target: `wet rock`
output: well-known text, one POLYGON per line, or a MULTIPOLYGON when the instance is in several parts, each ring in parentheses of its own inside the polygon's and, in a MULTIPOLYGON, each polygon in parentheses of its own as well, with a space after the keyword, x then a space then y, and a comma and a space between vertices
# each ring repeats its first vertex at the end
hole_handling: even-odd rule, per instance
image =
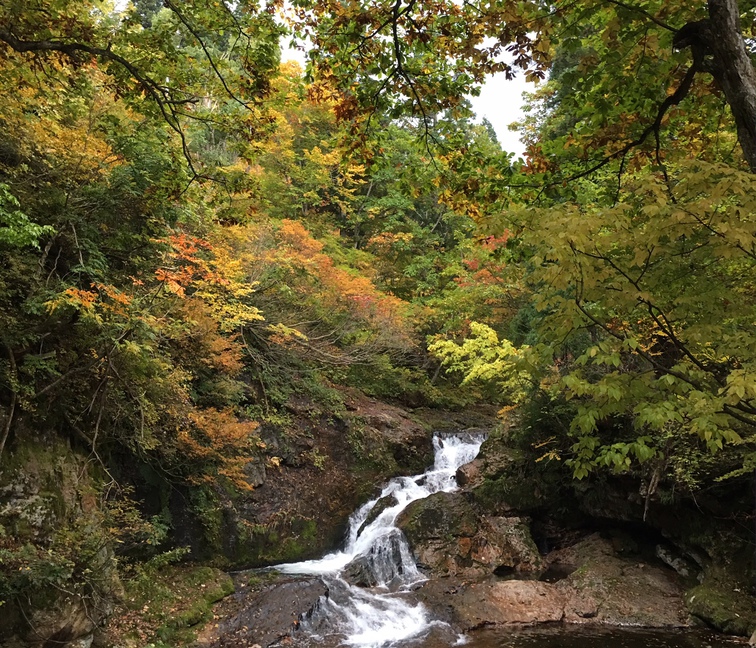
POLYGON ((357 536, 361 535, 364 529, 379 517, 381 513, 387 509, 398 504, 396 497, 393 493, 379 499, 369 513, 365 520, 360 527, 357 536))
POLYGON ((400 515, 397 520, 397 525, 405 534, 412 546, 427 540, 444 539, 450 539, 454 537, 469 537, 475 535, 479 528, 478 519, 472 507, 462 493, 455 493, 439 492, 428 497, 411 503, 400 515))
POLYGON ((370 561, 367 556, 358 556, 345 567, 341 575, 346 580, 350 583, 359 587, 374 587, 378 583, 370 561))
POLYGON ((342 576, 349 582, 360 587, 372 587, 379 584, 388 585, 391 590, 396 585, 400 585, 406 569, 411 569, 411 576, 417 574, 406 543, 401 533, 395 531, 385 536, 377 539, 366 554, 360 555, 345 567, 342 576))
POLYGON ((198 639, 198 645, 215 648, 236 647, 241 645, 250 646, 258 643, 262 648, 266 648, 289 636, 299 625, 301 619, 311 613, 322 597, 327 597, 329 593, 326 585, 319 579, 308 578, 304 579, 286 579, 260 589, 243 588, 231 597, 233 601, 225 605, 223 618, 221 622, 205 631, 198 639), (233 605, 234 611, 228 608, 233 605))

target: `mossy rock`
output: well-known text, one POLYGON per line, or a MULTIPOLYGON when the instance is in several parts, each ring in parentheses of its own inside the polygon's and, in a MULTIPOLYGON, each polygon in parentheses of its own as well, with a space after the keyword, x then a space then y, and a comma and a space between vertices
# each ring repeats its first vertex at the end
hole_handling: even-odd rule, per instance
POLYGON ((197 628, 212 619, 212 605, 236 591, 233 581, 227 573, 213 567, 192 565, 180 565, 153 569, 147 568, 135 579, 127 584, 127 596, 131 610, 125 617, 129 620, 123 625, 116 616, 110 626, 109 643, 119 644, 118 638, 127 636, 130 631, 166 645, 178 646, 194 642, 197 628))
POLYGON ((756 599, 748 594, 744 588, 734 587, 732 582, 726 583, 708 579, 703 583, 686 592, 685 599, 690 614, 700 619, 712 627, 722 632, 743 636, 750 636, 756 629, 756 599))
POLYGON ((452 493, 440 492, 412 503, 401 513, 397 521, 397 526, 404 532, 411 544, 434 538, 447 539, 465 536, 472 536, 478 531, 478 520, 472 507, 462 493, 452 493))

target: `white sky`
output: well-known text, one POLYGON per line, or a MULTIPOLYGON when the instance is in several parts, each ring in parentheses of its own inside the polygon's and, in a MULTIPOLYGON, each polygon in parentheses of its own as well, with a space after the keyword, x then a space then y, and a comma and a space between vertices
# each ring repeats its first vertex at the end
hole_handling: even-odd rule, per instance
POLYGON ((508 127, 512 123, 520 120, 523 116, 523 92, 532 92, 536 86, 532 83, 525 81, 524 74, 519 74, 515 79, 508 81, 503 74, 491 76, 483 86, 479 96, 470 98, 474 110, 479 119, 486 118, 490 121, 504 150, 521 157, 524 152, 524 147, 520 140, 519 133, 510 131, 508 127))

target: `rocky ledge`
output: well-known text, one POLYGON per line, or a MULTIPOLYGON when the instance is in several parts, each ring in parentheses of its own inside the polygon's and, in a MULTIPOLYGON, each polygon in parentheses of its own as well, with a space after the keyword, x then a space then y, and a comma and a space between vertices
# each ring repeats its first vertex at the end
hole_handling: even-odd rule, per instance
POLYGON ((672 570, 635 561, 616 555, 612 543, 596 534, 588 537, 572 547, 549 554, 544 559, 545 570, 542 577, 556 582, 532 579, 489 577, 470 580, 453 577, 430 579, 417 593, 425 604, 462 631, 493 625, 557 622, 657 628, 664 627, 683 627, 691 625, 683 601, 683 592, 676 575, 672 570))
POLYGON ((593 534, 565 548, 541 556, 531 536, 529 518, 521 515, 495 516, 481 514, 466 492, 439 493, 413 503, 400 515, 397 523, 404 533, 419 565, 430 578, 418 593, 423 601, 443 618, 464 631, 488 625, 558 622, 648 627, 684 627, 690 624, 679 575, 661 562, 651 563, 628 551, 616 537, 593 534))

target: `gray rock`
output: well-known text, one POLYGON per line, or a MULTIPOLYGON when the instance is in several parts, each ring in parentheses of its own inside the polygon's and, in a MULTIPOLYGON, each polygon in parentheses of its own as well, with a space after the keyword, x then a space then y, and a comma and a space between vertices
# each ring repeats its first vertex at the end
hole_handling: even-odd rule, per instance
POLYGON ((237 601, 238 612, 225 617, 212 632, 212 636, 203 638, 202 644, 219 648, 243 645, 259 644, 262 648, 266 648, 289 636, 299 626, 300 620, 309 614, 316 606, 321 598, 329 596, 328 587, 319 579, 308 578, 304 579, 288 579, 256 591, 242 590, 233 596, 237 601))
POLYGON ((679 574, 685 578, 687 578, 691 576, 693 572, 692 566, 683 558, 675 553, 670 547, 666 547, 662 545, 657 545, 655 549, 655 555, 667 565, 673 569, 679 574))

